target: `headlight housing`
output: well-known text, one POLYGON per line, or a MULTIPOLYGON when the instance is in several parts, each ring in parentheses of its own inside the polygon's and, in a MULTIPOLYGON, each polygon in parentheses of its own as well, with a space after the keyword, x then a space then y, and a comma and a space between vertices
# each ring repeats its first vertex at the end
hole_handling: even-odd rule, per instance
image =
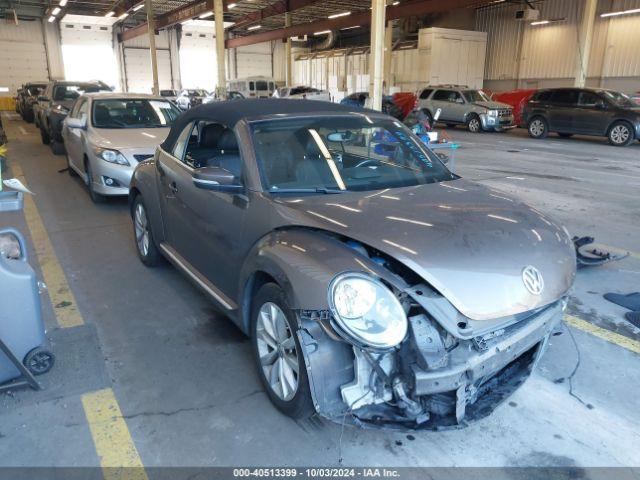
POLYGON ((487 113, 488 116, 491 117, 497 117, 498 115, 498 111, 496 110, 488 110, 487 113))
POLYGON ((380 281, 362 273, 354 272, 347 272, 336 276, 329 285, 328 295, 330 307, 336 324, 341 333, 351 342, 364 348, 387 349, 395 347, 405 338, 408 326, 407 318, 403 308, 396 296, 380 281))
POLYGON ((95 148, 95 153, 102 159, 107 162, 120 165, 126 166, 130 165, 129 161, 117 150, 108 149, 97 147, 99 148, 95 148))

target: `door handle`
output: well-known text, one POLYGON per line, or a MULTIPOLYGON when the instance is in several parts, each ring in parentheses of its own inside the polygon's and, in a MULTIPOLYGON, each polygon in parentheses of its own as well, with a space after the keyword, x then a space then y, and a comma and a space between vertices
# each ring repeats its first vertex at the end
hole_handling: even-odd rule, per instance
POLYGON ((178 192, 178 188, 176 182, 174 181, 169 184, 169 189, 170 189, 173 194, 174 192, 174 194, 178 192))

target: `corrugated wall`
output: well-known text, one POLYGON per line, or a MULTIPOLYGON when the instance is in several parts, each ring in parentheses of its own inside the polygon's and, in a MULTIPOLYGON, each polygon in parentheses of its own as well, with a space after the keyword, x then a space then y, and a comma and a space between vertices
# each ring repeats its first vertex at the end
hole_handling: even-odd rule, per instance
MULTIPOLYGON (((522 5, 499 5, 477 10, 476 29, 488 33, 487 54, 485 66, 485 84, 514 88, 519 79, 518 86, 542 86, 571 84, 575 75, 578 31, 584 8, 584 0, 546 0, 534 3, 540 11, 540 19, 564 19, 547 25, 533 26, 528 22, 515 21, 515 10, 523 9, 522 5)), ((611 79, 640 76, 640 54, 637 49, 640 44, 640 14, 601 18, 600 13, 640 8, 640 0, 599 0, 589 61, 588 83, 592 85, 613 86, 611 79)))

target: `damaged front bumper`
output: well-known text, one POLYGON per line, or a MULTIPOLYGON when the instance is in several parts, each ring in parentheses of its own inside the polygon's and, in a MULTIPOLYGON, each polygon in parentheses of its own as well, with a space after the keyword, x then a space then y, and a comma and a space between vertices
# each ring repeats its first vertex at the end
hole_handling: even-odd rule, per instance
POLYGON ((514 322, 510 321, 489 332, 485 331, 471 338, 453 337, 427 313, 423 311, 409 317, 410 331, 408 338, 396 349, 385 353, 366 351, 343 341, 332 333, 329 312, 308 312, 300 315, 301 327, 299 337, 305 359, 315 407, 321 415, 338 422, 346 422, 362 426, 408 429, 438 429, 462 427, 489 414, 527 379, 544 351, 550 334, 561 321, 565 301, 561 300, 514 322))

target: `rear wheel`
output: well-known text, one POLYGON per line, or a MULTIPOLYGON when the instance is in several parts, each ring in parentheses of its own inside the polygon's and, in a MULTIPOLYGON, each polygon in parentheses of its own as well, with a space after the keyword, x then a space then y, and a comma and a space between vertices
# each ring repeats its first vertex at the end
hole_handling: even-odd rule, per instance
POLYGON ((545 138, 548 133, 548 126, 546 121, 541 117, 535 117, 530 120, 528 127, 528 131, 531 137, 538 139, 545 138))
POLYGON ((467 122, 467 127, 469 131, 470 132, 474 133, 478 133, 482 131, 482 127, 480 119, 478 115, 476 114, 472 114, 469 118, 467 122))
POLYGON ((619 121, 614 123, 610 128, 607 136, 611 145, 618 146, 626 146, 630 144, 633 140, 633 130, 630 124, 623 121, 619 121))
POLYGON ((255 359, 261 380, 272 403, 284 414, 297 419, 308 418, 315 413, 304 359, 297 335, 297 324, 294 313, 289 306, 283 291, 276 283, 268 283, 261 287, 252 302, 252 327, 251 336, 255 359))
POLYGON ((142 197, 139 193, 134 200, 132 213, 134 236, 138 255, 143 264, 149 267, 153 267, 158 265, 162 258, 158 249, 156 246, 146 208, 142 197))
POLYGON ((44 126, 40 126, 40 130, 41 140, 43 144, 48 145, 50 142, 50 137, 48 131, 46 131, 44 126))
POLYGON ((51 150, 54 155, 61 155, 65 153, 65 149, 64 144, 56 139, 55 135, 49 134, 50 140, 50 146, 51 150))

